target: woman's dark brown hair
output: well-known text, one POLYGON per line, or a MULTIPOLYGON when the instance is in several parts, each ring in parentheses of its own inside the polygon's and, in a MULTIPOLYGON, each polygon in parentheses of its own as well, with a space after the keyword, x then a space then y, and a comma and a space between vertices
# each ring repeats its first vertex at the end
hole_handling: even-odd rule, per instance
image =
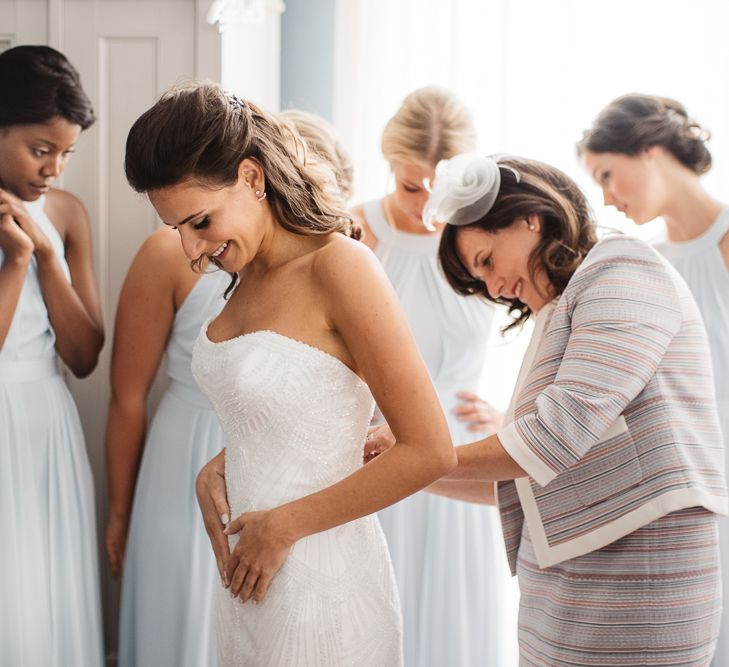
POLYGON ((705 143, 710 139, 710 133, 689 117, 683 105, 673 99, 641 94, 628 94, 614 100, 602 110, 577 145, 577 152, 580 157, 586 152, 599 153, 615 153, 635 156, 651 146, 661 146, 671 153, 679 162, 698 175, 708 172, 712 164, 712 157, 705 143))
POLYGON ((537 161, 514 157, 499 158, 501 184, 497 198, 490 210, 479 220, 464 226, 446 225, 440 242, 439 259, 448 282, 455 291, 462 295, 478 295, 490 301, 506 305, 514 318, 506 330, 523 324, 532 313, 527 305, 516 299, 492 298, 484 282, 473 277, 462 261, 457 249, 457 237, 462 229, 477 228, 492 234, 509 227, 517 221, 533 215, 539 216, 541 223, 540 241, 529 258, 529 270, 532 281, 540 268, 546 272, 554 297, 562 293, 575 271, 597 240, 592 212, 583 193, 569 177, 556 168, 537 161))
POLYGON ((152 107, 139 117, 130 130, 126 145, 125 170, 130 185, 138 192, 146 192, 192 180, 212 189, 225 187, 237 183, 240 163, 247 158, 257 161, 264 173, 266 200, 279 224, 288 231, 302 235, 317 235, 339 232, 357 239, 362 233, 345 208, 341 193, 332 193, 321 170, 306 164, 305 151, 296 150, 300 142, 287 125, 254 104, 227 93, 216 83, 194 83, 171 89, 152 107))
POLYGON ((95 122, 92 104, 82 87, 79 74, 62 53, 50 47, 42 45, 21 45, 0 53, 0 122, 0 128, 15 125, 45 123, 56 117, 61 117, 85 130, 95 122))

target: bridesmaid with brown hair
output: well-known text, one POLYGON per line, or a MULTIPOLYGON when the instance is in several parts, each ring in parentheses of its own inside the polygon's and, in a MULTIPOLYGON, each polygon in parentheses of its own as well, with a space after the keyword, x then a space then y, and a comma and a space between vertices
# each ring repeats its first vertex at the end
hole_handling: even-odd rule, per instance
MULTIPOLYGON (((596 183, 602 188, 606 205, 614 206, 639 225, 661 216, 666 224, 666 237, 654 246, 672 263, 688 284, 701 312, 708 333, 713 365, 715 387, 725 447, 729 447, 729 206, 705 190, 700 178, 712 167, 712 158, 706 143, 711 135, 689 116, 684 106, 675 100, 650 95, 631 94, 615 99, 601 111, 578 145, 578 152, 596 183)), ((714 666, 729 666, 729 614, 725 610, 714 666)), ((723 572, 729 572, 729 522, 724 519, 719 523, 723 572)), ((729 581, 724 582, 724 609, 729 609, 729 581)), ((725 464, 725 471, 729 476, 729 454, 725 464)))

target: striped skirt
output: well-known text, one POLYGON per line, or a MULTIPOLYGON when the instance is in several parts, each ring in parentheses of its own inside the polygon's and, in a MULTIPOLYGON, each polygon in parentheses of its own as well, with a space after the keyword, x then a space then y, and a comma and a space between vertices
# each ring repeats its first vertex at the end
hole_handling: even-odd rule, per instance
POLYGON ((710 665, 718 634, 721 611, 721 587, 716 516, 700 507, 672 513, 599 550, 564 562, 554 567, 539 569, 525 523, 519 552, 518 575, 521 594, 519 618, 520 665, 544 667, 671 666, 697 667, 710 665))

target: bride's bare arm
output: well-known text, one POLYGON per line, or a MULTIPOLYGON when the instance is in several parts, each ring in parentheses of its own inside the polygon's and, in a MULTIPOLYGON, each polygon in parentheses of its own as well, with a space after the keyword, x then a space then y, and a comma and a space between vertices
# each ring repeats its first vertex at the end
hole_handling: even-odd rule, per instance
POLYGON ((323 293, 330 327, 340 335, 354 362, 356 369, 368 384, 377 403, 396 437, 396 444, 374 461, 330 487, 270 511, 243 514, 231 523, 228 532, 243 532, 229 560, 227 570, 231 583, 231 593, 247 601, 255 591, 254 599, 258 601, 264 597, 271 578, 283 563, 292 545, 299 539, 375 512, 427 486, 454 468, 456 461, 446 422, 431 381, 393 289, 374 255, 362 245, 343 239, 326 247, 316 267, 317 280, 323 293))
MULTIPOLYGON (((442 478, 424 489, 434 494, 470 503, 494 505, 496 501, 494 481, 478 479, 454 479, 442 478)), ((388 426, 384 423, 370 428, 363 452, 363 460, 368 463, 392 447, 395 443, 395 438, 388 426)), ((455 450, 458 456, 461 448, 457 446, 455 450)), ((513 472, 521 469, 513 468, 513 472)), ((504 457, 508 455, 504 451, 504 457)))

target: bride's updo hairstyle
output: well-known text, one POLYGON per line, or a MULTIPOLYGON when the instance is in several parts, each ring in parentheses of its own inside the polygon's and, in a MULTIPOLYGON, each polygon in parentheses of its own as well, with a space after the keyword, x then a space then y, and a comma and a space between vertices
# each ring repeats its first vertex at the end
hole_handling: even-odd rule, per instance
POLYGON ((219 85, 211 83, 192 83, 170 89, 149 109, 140 116, 130 130, 126 144, 125 171, 130 185, 138 192, 147 192, 192 180, 211 190, 226 187, 237 183, 239 165, 245 158, 255 160, 264 172, 266 200, 279 224, 290 232, 302 235, 318 235, 337 232, 359 239, 361 231, 346 210, 340 193, 328 188, 322 170, 306 163, 306 151, 297 150, 301 143, 287 125, 254 104, 224 91, 219 85))
POLYGON ((469 111, 458 98, 446 89, 434 85, 415 90, 405 97, 400 107, 384 128, 381 141, 382 154, 387 161, 432 168, 441 160, 450 158, 458 154, 474 150, 476 134, 469 111))
POLYGON ((541 223, 541 237, 528 262, 531 280, 541 268, 546 272, 554 296, 561 294, 576 270, 597 240, 593 215, 585 196, 574 182, 560 170, 544 163, 518 157, 501 157, 496 160, 480 156, 460 156, 438 165, 432 196, 425 213, 440 222, 448 222, 443 231, 439 249, 439 259, 446 278, 453 289, 461 295, 477 295, 487 300, 507 306, 514 319, 506 329, 522 325, 532 314, 528 306, 517 299, 492 298, 484 282, 473 277, 461 260, 457 247, 457 236, 461 228, 477 228, 493 234, 531 215, 539 216, 541 223))
POLYGON ((602 110, 577 145, 578 156, 582 157, 585 152, 600 153, 614 153, 635 156, 651 146, 661 146, 670 153, 683 165, 698 175, 708 172, 712 164, 712 157, 705 143, 710 139, 710 133, 689 117, 683 105, 673 99, 641 94, 628 94, 615 99, 602 110))

